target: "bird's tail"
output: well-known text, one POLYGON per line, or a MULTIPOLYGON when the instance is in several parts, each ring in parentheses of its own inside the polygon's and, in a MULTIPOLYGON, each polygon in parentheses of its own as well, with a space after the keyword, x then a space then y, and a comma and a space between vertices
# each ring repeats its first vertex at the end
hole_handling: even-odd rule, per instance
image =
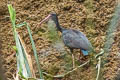
POLYGON ((81 50, 83 54, 83 55, 87 56, 88 55, 88 51, 84 50, 81 50))

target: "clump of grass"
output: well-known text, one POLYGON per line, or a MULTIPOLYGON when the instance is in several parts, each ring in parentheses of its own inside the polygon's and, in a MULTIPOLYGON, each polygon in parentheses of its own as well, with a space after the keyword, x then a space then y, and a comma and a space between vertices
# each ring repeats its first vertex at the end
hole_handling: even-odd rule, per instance
POLYGON ((49 20, 48 23, 48 31, 47 35, 48 39, 52 42, 52 46, 57 50, 60 52, 65 53, 66 53, 65 50, 64 45, 61 39, 59 34, 58 33, 57 28, 56 30, 56 26, 54 22, 55 21, 49 20))
POLYGON ((94 13, 93 12, 94 8, 93 4, 93 0, 86 0, 85 2, 86 12, 87 10, 87 15, 88 15, 85 23, 89 31, 89 27, 91 29, 94 29, 94 13))
MULTIPOLYGON (((88 33, 90 34, 87 34, 88 38, 89 36, 92 41, 92 38, 95 38, 95 36, 93 36, 95 33, 95 29, 94 16, 94 12, 93 14, 94 7, 93 0, 87 0, 84 2, 85 8, 86 6, 86 11, 87 15, 85 23, 86 27, 85 28, 87 33, 88 33)), ((93 50, 95 49, 93 45, 90 44, 90 47, 89 52, 93 54, 90 54, 92 58, 94 55, 93 53, 97 53, 93 50)), ((92 42, 90 43, 95 43, 93 42, 91 41, 92 42)))
POLYGON ((51 20, 49 20, 48 23, 48 38, 54 43, 60 41, 60 38, 56 29, 56 27, 55 23, 51 20))
MULTIPOLYGON (((16 43, 16 47, 13 48, 16 49, 17 66, 17 70, 18 74, 16 74, 16 75, 20 74, 18 75, 23 79, 28 79, 30 77, 36 78, 35 75, 33 67, 32 62, 30 55, 28 55, 26 50, 25 45, 23 41, 20 37, 17 31, 17 29, 25 25, 28 31, 32 46, 34 54, 37 64, 38 70, 40 75, 40 79, 43 79, 43 76, 40 66, 38 59, 38 58, 35 46, 32 36, 28 23, 24 22, 25 23, 17 24, 16 26, 16 14, 15 10, 12 6, 12 5, 9 4, 8 7, 10 15, 10 17, 12 24, 13 31, 14 37, 16 43)), ((17 78, 14 80, 19 79, 17 75, 17 78)), ((33 78, 32 80, 34 80, 33 78)))

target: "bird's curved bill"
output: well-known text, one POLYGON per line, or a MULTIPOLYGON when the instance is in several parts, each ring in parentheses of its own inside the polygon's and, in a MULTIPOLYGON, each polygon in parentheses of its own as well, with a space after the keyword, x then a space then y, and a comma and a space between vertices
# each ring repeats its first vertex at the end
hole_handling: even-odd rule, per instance
POLYGON ((41 21, 40 24, 41 24, 46 21, 48 21, 51 16, 50 13, 46 18, 41 21))

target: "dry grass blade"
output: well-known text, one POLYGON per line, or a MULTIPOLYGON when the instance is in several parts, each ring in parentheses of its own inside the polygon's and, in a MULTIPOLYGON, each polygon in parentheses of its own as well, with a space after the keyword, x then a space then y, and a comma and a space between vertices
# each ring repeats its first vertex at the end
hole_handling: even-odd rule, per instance
POLYGON ((40 67, 40 63, 39 62, 37 53, 34 41, 32 37, 32 34, 28 23, 27 22, 23 22, 23 23, 16 25, 16 28, 19 28, 23 26, 24 25, 25 25, 28 31, 28 32, 32 46, 34 54, 36 61, 38 69, 40 76, 41 79, 43 79, 43 76, 42 71, 40 67))
POLYGON ((22 40, 20 36, 18 36, 20 40, 22 47, 23 45, 24 52, 26 56, 28 63, 29 64, 32 75, 32 77, 36 78, 34 68, 33 70, 33 65, 32 61, 31 56, 27 53, 25 44, 23 40, 22 40))

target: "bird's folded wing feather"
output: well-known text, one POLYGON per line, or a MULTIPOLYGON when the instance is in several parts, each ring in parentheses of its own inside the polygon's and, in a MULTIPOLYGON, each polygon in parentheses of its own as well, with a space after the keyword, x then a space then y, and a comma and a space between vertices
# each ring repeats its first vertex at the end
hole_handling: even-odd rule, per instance
POLYGON ((71 48, 77 48, 87 50, 89 49, 89 42, 85 35, 79 31, 73 30, 67 30, 67 31, 63 33, 62 38, 63 36, 63 40, 65 44, 65 45, 71 48))

